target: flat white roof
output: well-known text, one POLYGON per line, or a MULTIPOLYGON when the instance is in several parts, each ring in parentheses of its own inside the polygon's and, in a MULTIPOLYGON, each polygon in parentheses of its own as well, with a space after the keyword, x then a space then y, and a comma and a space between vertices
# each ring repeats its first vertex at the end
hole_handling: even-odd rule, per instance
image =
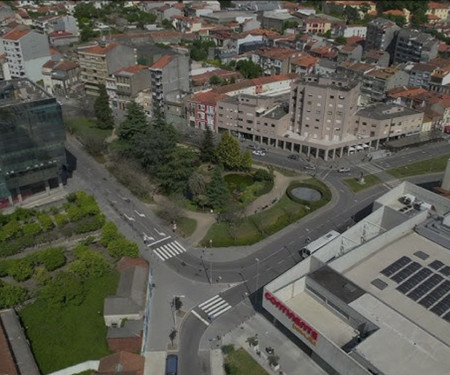
POLYGON ((326 308, 305 292, 301 292, 290 299, 284 302, 291 310, 297 312, 302 318, 330 340, 340 347, 349 342, 357 333, 353 328, 326 308))

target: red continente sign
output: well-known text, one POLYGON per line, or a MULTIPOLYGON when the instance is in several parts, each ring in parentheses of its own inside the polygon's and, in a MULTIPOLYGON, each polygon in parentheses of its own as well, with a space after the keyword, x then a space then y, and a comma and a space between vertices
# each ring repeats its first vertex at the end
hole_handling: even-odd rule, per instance
POLYGON ((318 332, 311 327, 287 307, 273 295, 270 292, 266 291, 264 297, 270 302, 277 308, 293 322, 293 328, 306 338, 311 344, 316 345, 318 337, 318 332))

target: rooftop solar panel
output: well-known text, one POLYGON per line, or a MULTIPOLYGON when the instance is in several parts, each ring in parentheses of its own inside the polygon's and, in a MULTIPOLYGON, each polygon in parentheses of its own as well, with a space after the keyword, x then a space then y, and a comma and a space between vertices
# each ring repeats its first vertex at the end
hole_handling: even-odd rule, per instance
POLYGON ((423 297, 426 294, 440 283, 443 279, 443 277, 437 274, 434 274, 417 287, 410 292, 409 292, 407 296, 413 300, 416 301, 423 297))
POLYGON ((404 280, 423 267, 420 264, 416 262, 412 262, 400 271, 391 277, 392 280, 398 283, 402 282, 404 280))
POLYGON ((431 311, 440 316, 445 313, 450 309, 450 295, 448 295, 444 298, 431 309, 431 311))
POLYGON ((445 267, 438 272, 440 272, 444 275, 448 277, 450 277, 450 267, 448 266, 445 267))
POLYGON ((381 271, 382 274, 388 277, 389 277, 411 262, 410 258, 406 256, 403 256, 397 260, 381 271))
POLYGON ((432 274, 431 270, 427 268, 422 268, 421 270, 414 275, 409 278, 405 281, 399 286, 397 288, 401 293, 405 294, 409 291, 415 287, 432 274))
POLYGON ((440 262, 442 261, 436 260, 434 261, 433 262, 429 264, 429 268, 430 267, 435 270, 438 270, 444 266, 444 263, 440 262))

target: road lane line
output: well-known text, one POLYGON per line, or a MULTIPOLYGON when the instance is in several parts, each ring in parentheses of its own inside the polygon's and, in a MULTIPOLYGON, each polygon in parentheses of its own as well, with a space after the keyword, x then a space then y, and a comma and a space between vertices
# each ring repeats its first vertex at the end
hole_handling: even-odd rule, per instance
POLYGON ((208 315, 216 316, 215 314, 220 310, 227 306, 229 304, 225 301, 222 301, 224 302, 217 305, 213 306, 213 309, 208 311, 206 311, 208 315))
POLYGON ((155 249, 157 250, 154 250, 154 253, 163 261, 167 260, 169 258, 166 258, 166 255, 162 253, 160 255, 159 250, 155 249))
POLYGON ((149 245, 149 247, 157 244, 161 242, 170 238, 172 237, 170 236, 168 236, 164 238, 159 240, 147 245, 148 247, 149 245))
POLYGON ((204 302, 199 305, 199 307, 203 308, 204 306, 205 308, 205 305, 214 300, 216 300, 222 297, 218 296, 220 295, 215 295, 215 296, 204 302))
POLYGON ((233 307, 231 305, 227 305, 227 306, 220 310, 214 314, 210 314, 213 315, 215 319, 216 318, 221 315, 233 307))
POLYGON ((206 308, 202 308, 202 310, 208 313, 209 313, 213 310, 214 310, 218 307, 223 305, 226 304, 226 301, 222 299, 220 299, 222 300, 217 302, 212 305, 211 305, 206 308))
POLYGON ((172 243, 170 243, 166 245, 171 248, 177 255, 182 253, 183 251, 181 250, 176 246, 172 243))
POLYGON ((175 257, 177 254, 170 249, 167 245, 164 245, 160 247, 169 254, 170 254, 170 257, 175 257))
POLYGON ((210 323, 204 319, 194 310, 192 310, 192 313, 201 321, 208 326, 210 325, 210 323))

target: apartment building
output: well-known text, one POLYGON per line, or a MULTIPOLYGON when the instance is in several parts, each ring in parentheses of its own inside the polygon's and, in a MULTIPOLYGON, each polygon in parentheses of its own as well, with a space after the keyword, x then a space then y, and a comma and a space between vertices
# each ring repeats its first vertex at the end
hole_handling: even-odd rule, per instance
POLYGON ((293 116, 290 130, 306 139, 331 141, 336 142, 342 141, 350 131, 350 124, 353 123, 357 108, 360 84, 357 80, 337 79, 326 77, 308 75, 299 79, 292 87, 290 102, 290 111, 293 116))
POLYGON ((431 76, 436 66, 430 64, 418 63, 414 64, 408 64, 404 69, 409 75, 409 81, 408 85, 415 87, 422 87, 428 89, 430 85, 431 76))
POLYGON ((7 61, 7 71, 5 74, 5 79, 18 78, 27 78, 34 82, 36 82, 42 79, 42 67, 51 57, 48 40, 47 36, 30 29, 14 29, 3 36, 3 46, 7 61))
POLYGON ((76 87, 80 84, 79 76, 80 74, 80 68, 78 63, 71 61, 61 61, 49 60, 42 66, 43 82, 45 90, 52 95, 61 96, 65 96, 76 87))
POLYGON ((390 53, 392 52, 395 45, 395 38, 396 34, 401 28, 392 21, 384 18, 377 18, 368 23, 366 37, 365 46, 365 50, 368 51, 372 49, 388 51, 390 53))
POLYGON ((217 103, 217 126, 218 132, 229 131, 234 134, 244 138, 250 139, 254 137, 282 137, 289 128, 290 124, 289 106, 288 102, 289 98, 289 92, 284 94, 272 96, 244 94, 220 99, 217 103))
POLYGON ((421 133, 424 113, 405 107, 393 104, 382 103, 378 103, 359 110, 357 113, 354 121, 356 134, 362 138, 373 139, 375 138, 380 139, 387 140, 401 136, 405 136, 417 134, 421 133))
POLYGON ((180 55, 164 55, 159 59, 150 67, 151 85, 153 107, 158 109, 164 114, 166 114, 167 107, 166 102, 168 98, 167 96, 170 94, 171 104, 175 99, 175 101, 181 109, 184 96, 190 92, 190 85, 189 74, 190 68, 188 56, 180 55))
POLYGON ((443 22, 447 22, 448 20, 449 11, 450 7, 450 4, 447 3, 437 2, 430 1, 428 4, 428 8, 426 12, 426 15, 435 17, 441 21, 443 22))
POLYGON ((398 32, 395 46, 394 57, 394 63, 413 62, 427 63, 428 62, 436 57, 438 53, 439 41, 437 40, 429 34, 424 33, 417 30, 403 29, 398 32))
POLYGON ((305 18, 302 23, 301 27, 301 31, 304 33, 311 34, 321 34, 325 33, 330 30, 332 25, 331 21, 325 18, 322 18, 313 17, 309 18, 305 18))
POLYGON ((0 82, 0 109, 10 115, 0 119, 0 206, 5 207, 36 193, 48 191, 61 185, 62 167, 66 165, 65 146, 65 132, 60 104, 43 89, 27 79, 14 79, 0 82))
POLYGON ((79 64, 81 71, 81 80, 84 84, 87 95, 94 96, 98 96, 99 85, 106 85, 106 79, 115 72, 124 67, 131 66, 136 64, 136 59, 135 50, 130 47, 116 43, 107 43, 101 42, 100 44, 92 47, 78 49, 79 64))
POLYGON ((361 90, 363 101, 366 103, 383 101, 386 96, 386 92, 396 87, 400 87, 408 84, 409 80, 409 74, 401 70, 394 67, 387 67, 389 68, 374 69, 363 75, 362 80, 361 90))
POLYGON ((253 62, 260 65, 264 70, 264 75, 275 75, 286 74, 291 71, 291 61, 305 54, 300 51, 292 49, 272 48, 263 48, 252 52, 251 58, 253 62))
POLYGON ((294 21, 299 22, 298 18, 293 16, 289 13, 287 9, 276 9, 278 10, 267 11, 263 12, 261 26, 266 29, 272 29, 282 33, 284 26, 285 22, 294 21))
POLYGON ((360 37, 365 39, 366 37, 367 31, 367 27, 366 26, 356 25, 347 25, 343 23, 341 23, 333 26, 333 31, 335 36, 339 36, 347 38, 354 37, 360 37))
POLYGON ((125 111, 129 103, 135 99, 140 91, 148 89, 151 87, 151 78, 149 68, 148 66, 138 64, 120 69, 111 76, 106 79, 106 88, 109 99, 110 107, 117 110, 125 111))

